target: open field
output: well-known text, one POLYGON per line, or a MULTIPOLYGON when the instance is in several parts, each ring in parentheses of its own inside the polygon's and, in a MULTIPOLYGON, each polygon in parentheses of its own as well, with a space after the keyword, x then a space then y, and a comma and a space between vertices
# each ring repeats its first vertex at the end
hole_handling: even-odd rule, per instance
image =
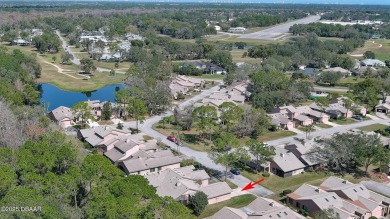
POLYGON ((367 51, 371 51, 375 53, 377 59, 384 61, 389 60, 390 60, 390 40, 382 39, 379 39, 375 40, 370 40, 366 41, 365 46, 357 49, 349 55, 356 56, 354 57, 363 59, 363 57, 359 57, 358 55, 362 55, 363 53, 367 51))
POLYGON ((210 205, 206 206, 205 210, 202 213, 199 217, 200 218, 205 218, 210 216, 214 214, 224 207, 240 208, 245 206, 249 204, 251 202, 256 199, 256 196, 255 196, 251 194, 247 194, 243 195, 234 197, 229 200, 210 205))
POLYGON ((247 57, 242 57, 245 52, 247 52, 247 50, 243 49, 236 49, 229 52, 231 53, 233 60, 233 62, 239 62, 256 63, 261 63, 259 62, 262 60, 253 58, 246 56, 247 57))
POLYGON ((287 39, 285 38, 277 40, 265 40, 251 39, 237 38, 240 36, 238 35, 225 34, 222 34, 218 35, 207 38, 207 41, 214 42, 228 43, 243 42, 247 43, 247 44, 252 46, 259 45, 272 44, 279 43, 283 43, 287 41, 287 39))
POLYGON ((383 130, 387 128, 389 126, 382 124, 375 124, 371 125, 358 128, 360 130, 368 132, 380 130, 383 130))
POLYGON ((42 67, 42 71, 41 76, 37 81, 39 83, 51 83, 64 90, 77 91, 90 91, 95 90, 110 84, 114 84, 121 83, 127 76, 123 74, 117 74, 114 76, 110 76, 106 73, 97 72, 92 76, 86 76, 78 74, 79 67, 73 64, 61 64, 61 55, 63 52, 62 48, 57 54, 39 54, 33 47, 27 46, 7 46, 8 50, 18 49, 25 53, 30 54, 37 54, 37 60, 42 67), (53 57, 56 57, 56 62, 53 61, 53 57))

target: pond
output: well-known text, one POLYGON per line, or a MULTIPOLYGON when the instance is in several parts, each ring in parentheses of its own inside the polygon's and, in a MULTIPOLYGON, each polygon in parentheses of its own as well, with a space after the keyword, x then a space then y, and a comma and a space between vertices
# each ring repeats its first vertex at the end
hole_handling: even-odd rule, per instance
POLYGON ((114 102, 115 98, 115 92, 120 89, 123 89, 123 85, 119 84, 109 85, 94 91, 84 92, 77 92, 61 90, 61 89, 51 84, 40 84, 39 87, 41 94, 40 103, 46 103, 46 108, 50 111, 60 106, 72 107, 75 104, 81 101, 93 100, 108 101, 114 102))

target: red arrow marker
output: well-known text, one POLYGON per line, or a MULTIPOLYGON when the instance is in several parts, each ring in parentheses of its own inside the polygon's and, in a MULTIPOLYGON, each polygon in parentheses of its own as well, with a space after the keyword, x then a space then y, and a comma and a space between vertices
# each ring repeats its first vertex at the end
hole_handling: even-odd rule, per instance
POLYGON ((255 185, 260 183, 265 180, 264 179, 264 178, 261 179, 255 182, 251 182, 244 187, 241 191, 249 190, 254 188, 255 185))

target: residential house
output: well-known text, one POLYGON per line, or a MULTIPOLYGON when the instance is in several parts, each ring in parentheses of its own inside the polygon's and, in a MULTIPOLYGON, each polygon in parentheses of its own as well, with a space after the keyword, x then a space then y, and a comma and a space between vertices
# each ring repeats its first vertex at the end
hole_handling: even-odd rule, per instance
POLYGON ((317 69, 311 68, 304 68, 306 69, 302 69, 298 72, 301 73, 307 76, 311 77, 315 77, 319 75, 320 73, 317 69))
POLYGON ((342 117, 347 118, 351 118, 353 115, 353 111, 346 108, 340 103, 333 103, 328 105, 323 108, 319 106, 315 103, 313 103, 308 106, 312 109, 312 110, 324 113, 326 113, 331 117, 329 118, 336 119, 342 117))
POLYGON ((328 122, 330 117, 328 114, 319 112, 311 109, 309 106, 298 106, 300 107, 296 107, 296 111, 302 115, 304 115, 310 118, 314 121, 317 122, 326 123, 328 122))
POLYGON ((98 152, 103 153, 113 148, 115 143, 119 141, 123 135, 130 135, 130 131, 128 130, 121 130, 109 127, 110 126, 98 126, 98 127, 86 129, 82 129, 77 132, 77 134, 78 138, 82 141, 88 142, 91 146, 97 148, 98 152))
POLYGON ((333 192, 337 194, 341 198, 346 201, 350 203, 368 210, 368 217, 373 216, 378 218, 387 216, 389 213, 390 198, 388 198, 372 191, 368 190, 364 185, 360 184, 354 184, 343 179, 335 177, 329 177, 318 187, 328 192, 333 192))
POLYGON ((375 107, 375 111, 378 112, 388 114, 390 111, 390 96, 387 96, 384 101, 382 101, 377 105, 375 107))
POLYGON ((353 71, 354 75, 358 76, 365 75, 369 73, 374 74, 372 75, 376 75, 378 74, 378 70, 376 68, 369 66, 363 66, 354 70, 353 71))
POLYGON ((63 106, 60 106, 48 113, 49 118, 56 122, 58 124, 62 127, 66 128, 71 126, 75 125, 74 117, 71 109, 67 107, 63 106))
POLYGON ((101 117, 102 115, 102 103, 101 105, 100 100, 89 100, 84 102, 87 103, 91 111, 91 115, 92 115, 97 118, 101 117))
POLYGON ((301 143, 299 142, 298 142, 286 145, 284 148, 295 155, 305 166, 305 170, 309 169, 310 168, 316 168, 324 163, 325 161, 315 154, 314 150, 316 146, 320 146, 313 141, 305 141, 301 143))
POLYGON ((375 181, 369 180, 371 181, 365 181, 359 182, 363 185, 368 189, 379 194, 386 196, 386 197, 390 197, 390 184, 388 181, 383 183, 380 183, 375 181))
POLYGON ((283 148, 277 147, 275 147, 275 155, 272 159, 270 163, 270 166, 271 172, 279 176, 283 177, 287 177, 303 173, 304 171, 305 165, 291 152, 283 148))
MULTIPOLYGON (((359 105, 356 104, 352 102, 351 109, 352 111, 357 113, 363 116, 365 116, 367 113, 367 108, 363 106, 359 105)), ((343 96, 341 97, 335 98, 330 101, 331 104, 339 104, 343 106, 345 109, 345 101, 346 99, 351 100, 347 97, 343 96)))
POLYGON ((154 173, 158 173, 165 170, 179 168, 180 166, 181 158, 175 155, 169 150, 165 150, 154 152, 147 152, 142 150, 138 150, 138 151, 131 155, 129 158, 119 162, 118 164, 119 168, 123 170, 127 175, 141 175, 143 176, 154 173))
POLYGON ((273 114, 268 114, 271 120, 271 124, 276 127, 279 128, 290 130, 294 128, 295 126, 293 122, 287 118, 284 114, 280 113, 271 113, 273 114))
POLYGON ((356 205, 340 198, 335 192, 329 192, 325 191, 318 187, 306 184, 304 184, 293 192, 287 195, 287 202, 298 209, 302 209, 307 212, 312 217, 319 211, 330 210, 334 213, 337 218, 342 219, 368 219, 370 214, 368 210, 363 207, 359 205, 356 205))
POLYGON ((183 76, 182 75, 177 77, 170 83, 169 87, 171 91, 171 94, 174 99, 178 99, 177 98, 180 93, 182 94, 185 94, 192 90, 198 89, 204 85, 205 81, 206 80, 194 78, 183 76))
POLYGON ((105 156, 110 159, 112 163, 117 163, 126 159, 127 159, 135 154, 140 151, 142 151, 146 153, 152 153, 157 152, 159 148, 155 139, 147 141, 145 141, 143 133, 137 133, 139 134, 129 135, 124 135, 119 137, 118 141, 113 144, 113 148, 105 152, 104 155, 105 156))
POLYGON ((287 106, 279 107, 274 109, 273 112, 276 113, 280 113, 284 115, 294 122, 295 126, 295 127, 302 126, 307 126, 312 124, 313 123, 313 119, 310 118, 304 114, 296 108, 293 106, 289 105, 287 106))
POLYGON ((385 63, 377 59, 365 59, 361 61, 361 62, 363 66, 374 67, 385 67, 386 65, 385 63))
POLYGON ((351 76, 352 72, 346 69, 339 67, 336 67, 332 68, 324 69, 323 72, 338 72, 340 73, 345 77, 351 76))
POLYGON ((21 46, 26 46, 30 45, 30 42, 20 38, 16 40, 13 40, 13 44, 21 46))
POLYGON ((186 166, 186 167, 166 169, 161 171, 157 174, 150 174, 145 176, 148 180, 150 185, 154 186, 156 189, 156 193, 160 196, 169 196, 176 200, 186 204, 188 203, 189 197, 195 195, 199 191, 204 192, 208 199, 208 203, 212 204, 231 199, 231 189, 226 182, 221 182, 210 184, 209 183, 210 176, 203 170, 195 170, 195 166, 186 166))
POLYGON ((248 205, 239 209, 235 208, 228 207, 224 207, 212 216, 206 219, 267 219, 274 219, 272 218, 279 219, 304 219, 305 217, 295 212, 289 208, 273 200, 266 198, 258 197, 248 205))

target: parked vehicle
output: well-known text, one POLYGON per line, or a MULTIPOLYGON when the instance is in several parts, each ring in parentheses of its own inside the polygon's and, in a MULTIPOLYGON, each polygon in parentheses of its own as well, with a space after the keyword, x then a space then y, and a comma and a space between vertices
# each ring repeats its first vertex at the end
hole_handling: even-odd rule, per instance
POLYGON ((363 117, 359 115, 354 115, 351 117, 357 120, 362 121, 363 119, 363 117))
POLYGON ((230 170, 231 173, 235 175, 240 175, 240 171, 234 168, 230 170))
POLYGON ((178 142, 176 138, 172 136, 168 136, 167 139, 168 140, 172 142, 177 143, 178 142))

